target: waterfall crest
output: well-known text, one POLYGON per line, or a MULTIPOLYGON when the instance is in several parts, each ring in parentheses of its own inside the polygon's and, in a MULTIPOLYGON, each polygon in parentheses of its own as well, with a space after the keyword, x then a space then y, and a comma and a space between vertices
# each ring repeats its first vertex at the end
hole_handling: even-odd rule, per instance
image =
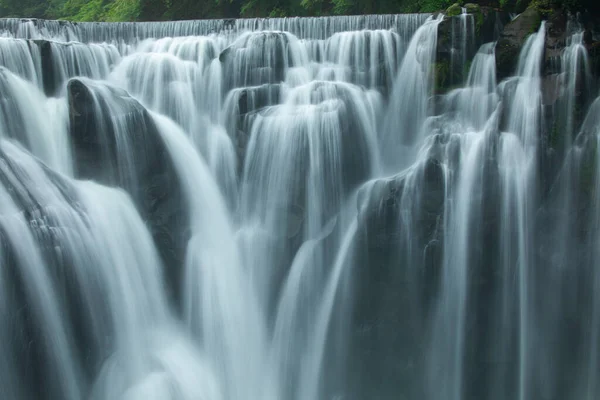
POLYGON ((489 24, 465 8, 459 16, 421 14, 128 23, 78 23, 25 19, 0 19, 0 353, 0 397, 8 399, 246 400, 407 399, 442 400, 592 400, 600 397, 600 252, 600 104, 584 29, 574 16, 569 21, 563 50, 548 49, 554 34, 551 21, 539 23, 524 40, 509 77, 499 70, 500 47, 496 20, 489 24))

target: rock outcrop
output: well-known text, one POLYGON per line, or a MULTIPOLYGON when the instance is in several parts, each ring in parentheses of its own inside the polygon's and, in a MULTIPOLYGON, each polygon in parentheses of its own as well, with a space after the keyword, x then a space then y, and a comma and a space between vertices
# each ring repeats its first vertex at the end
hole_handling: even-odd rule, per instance
POLYGON ((227 89, 248 86, 258 86, 264 84, 283 82, 285 68, 294 66, 292 55, 288 50, 291 38, 296 39, 291 34, 280 32, 251 32, 240 37, 231 45, 221 52, 219 59, 222 64, 225 75, 225 81, 228 85, 227 89))
POLYGON ((496 46, 496 53, 497 75, 499 81, 510 76, 515 73, 521 49, 528 36, 536 32, 539 28, 542 21, 542 16, 539 11, 533 8, 529 8, 505 26, 496 46))
POLYGON ((164 263, 170 291, 173 296, 181 292, 179 288, 180 276, 189 235, 188 220, 181 190, 173 164, 152 118, 146 109, 122 90, 108 87, 101 87, 79 80, 71 80, 68 85, 70 129, 74 155, 76 176, 81 179, 92 179, 107 185, 121 187, 130 194, 140 214, 147 223, 164 263))
POLYGON ((434 158, 429 158, 411 172, 376 181, 363 189, 359 196, 359 223, 358 244, 352 279, 354 304, 352 306, 350 347, 358 350, 351 355, 357 359, 348 361, 350 381, 358 385, 347 392, 353 394, 352 399, 359 399, 367 397, 388 398, 392 392, 396 398, 419 398, 420 383, 418 375, 424 366, 426 341, 421 333, 425 323, 430 317, 435 298, 439 288, 443 248, 443 229, 445 201, 444 195, 445 179, 442 164, 434 158))
POLYGON ((442 93, 460 85, 465 81, 469 71, 470 62, 480 46, 498 40, 502 33, 505 25, 510 22, 510 15, 506 12, 489 7, 483 7, 473 4, 467 4, 463 7, 456 5, 461 13, 455 14, 450 10, 446 10, 446 17, 438 27, 438 36, 435 71, 436 75, 436 94, 442 93), (466 14, 461 14, 464 7, 466 14))

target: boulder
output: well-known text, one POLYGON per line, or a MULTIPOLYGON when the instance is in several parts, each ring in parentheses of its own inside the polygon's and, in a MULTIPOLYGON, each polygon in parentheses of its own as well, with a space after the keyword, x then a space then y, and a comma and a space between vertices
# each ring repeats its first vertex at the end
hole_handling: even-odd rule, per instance
POLYGON ((259 86, 232 89, 228 94, 224 104, 226 119, 226 129, 236 148, 238 161, 237 163, 240 173, 245 161, 245 152, 249 137, 252 121, 256 112, 266 107, 278 104, 280 100, 280 84, 266 84, 259 86))
POLYGON ((452 17, 460 15, 462 13, 462 9, 460 5, 457 3, 455 3, 453 4, 447 8, 446 12, 445 12, 448 17, 452 17))
POLYGON ((352 279, 352 297, 354 301, 350 318, 350 358, 348 362, 349 399, 359 399, 371 397, 383 399, 400 398, 420 398, 421 382, 420 376, 425 364, 427 341, 424 328, 430 317, 439 288, 443 249, 443 221, 445 194, 445 177, 442 164, 433 157, 421 162, 416 170, 366 184, 359 194, 359 222, 358 241, 352 279))
POLYGON ((55 77, 56 75, 55 65, 53 59, 52 48, 50 42, 47 40, 34 40, 30 42, 30 46, 37 46, 39 52, 41 57, 41 63, 42 79, 44 91, 47 96, 53 96, 56 92, 58 88, 55 77))
POLYGON ((565 12, 559 11, 558 10, 548 15, 549 17, 546 23, 546 47, 544 57, 544 73, 545 75, 561 73, 561 56, 565 47, 567 44, 567 28, 569 17, 565 12))
POLYGON ((294 66, 293 58, 289 49, 291 34, 283 32, 252 32, 241 36, 231 45, 222 51, 218 58, 222 64, 225 75, 224 80, 228 84, 227 90, 237 87, 254 86, 271 83, 278 83, 284 80, 285 68, 294 66))
POLYGON ((189 234, 187 213, 174 165, 152 118, 146 109, 122 90, 108 87, 103 88, 78 80, 71 80, 68 85, 70 127, 76 176, 81 179, 91 179, 110 186, 119 186, 129 193, 142 217, 147 223, 166 269, 166 276, 171 295, 176 298, 180 293, 181 273, 189 234))
POLYGON ((28 230, 44 265, 34 265, 44 271, 31 271, 30 259, 23 256, 24 237, 14 238, 15 231, 6 231, 4 223, 0 229, 0 245, 3 270, 0 282, 0 300, 4 307, 6 321, 11 322, 0 330, 0 336, 11 344, 3 355, 3 362, 15 368, 12 374, 23 398, 50 399, 65 397, 59 372, 52 368, 52 348, 48 346, 48 338, 44 318, 40 311, 40 297, 35 292, 39 290, 48 290, 42 299, 53 301, 62 313, 62 320, 54 322, 63 325, 72 351, 73 361, 81 375, 83 387, 92 380, 96 372, 94 362, 97 358, 92 319, 96 321, 103 319, 109 325, 105 304, 99 301, 93 315, 84 306, 84 296, 93 297, 94 281, 87 285, 81 285, 68 248, 73 242, 71 226, 63 226, 59 216, 67 220, 81 218, 81 207, 78 202, 76 190, 70 182, 24 152, 17 157, 12 157, 2 148, 0 152, 0 161, 3 166, 0 172, 0 185, 10 197, 20 216, 10 223, 15 228, 17 219, 22 218, 24 226, 28 230), (46 191, 50 187, 60 199, 49 204, 46 191), (42 172, 33 180, 29 172, 33 164, 42 172), (39 282, 45 275, 50 281, 39 282))
POLYGON ((67 80, 74 77, 87 77, 97 79, 103 79, 110 72, 110 68, 120 56, 115 46, 107 44, 85 44, 77 42, 65 43, 40 39, 29 40, 30 47, 36 47, 40 55, 42 78, 44 91, 47 96, 57 96, 67 80))
POLYGON ((435 71, 436 79, 435 92, 439 94, 462 85, 468 76, 470 62, 481 45, 498 40, 505 25, 511 20, 508 13, 488 7, 482 7, 468 3, 465 7, 467 11, 466 15, 447 16, 438 26, 438 34, 435 71), (463 36, 466 29, 466 37, 463 36))
POLYGON ((542 19, 541 13, 534 8, 530 7, 511 22, 506 25, 496 46, 496 54, 497 76, 499 81, 515 73, 522 46, 529 35, 535 33, 539 29, 542 19))

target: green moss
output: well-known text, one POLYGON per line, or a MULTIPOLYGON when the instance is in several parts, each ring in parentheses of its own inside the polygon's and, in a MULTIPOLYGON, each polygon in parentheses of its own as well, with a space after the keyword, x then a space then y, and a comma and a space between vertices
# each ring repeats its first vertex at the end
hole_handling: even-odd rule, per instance
POLYGON ((422 0, 419 2, 412 2, 414 1, 403 2, 403 6, 401 6, 401 12, 420 12, 431 13, 438 12, 441 10, 445 10, 449 5, 453 4, 451 0, 422 0))
POLYGON ((65 15, 65 19, 69 20, 90 22, 88 21, 100 21, 104 19, 104 9, 102 0, 94 0, 87 2, 80 0, 69 0, 64 4, 63 13, 65 15))
POLYGON ((533 0, 528 6, 532 8, 539 12, 544 18, 548 18, 553 12, 553 6, 551 1, 549 0, 533 0))
POLYGON ((350 13, 350 12, 354 6, 353 2, 350 0, 334 0, 332 1, 333 5, 333 9, 334 13, 338 15, 342 15, 350 13))
POLYGON ((474 18, 475 26, 475 30, 477 34, 479 34, 484 23, 484 16, 480 6, 476 4, 470 3, 468 3, 464 5, 468 14, 472 14, 474 18))
POLYGON ((276 7, 269 13, 269 17, 272 18, 280 18, 287 17, 287 15, 286 11, 278 7, 276 7))
POLYGON ((434 93, 441 93, 447 90, 449 82, 450 66, 448 61, 437 61, 434 66, 435 80, 435 84, 434 93))
POLYGON ((140 7, 139 0, 117 0, 108 5, 105 12, 104 17, 105 20, 111 22, 117 22, 134 21, 138 19, 140 14, 140 7))
POLYGON ((485 21, 483 13, 480 10, 475 16, 475 25, 476 33, 478 34, 480 33, 485 21))
POLYGON ((450 17, 456 16, 461 14, 462 13, 462 9, 460 5, 457 3, 454 4, 447 8, 446 13, 447 16, 450 17))
POLYGON ((463 68, 463 80, 467 81, 465 80, 468 78, 469 74, 472 64, 472 60, 467 60, 463 68))
POLYGON ((542 22, 542 18, 540 14, 536 14, 535 18, 531 26, 531 28, 529 34, 532 34, 537 33, 540 27, 542 22))
POLYGON ((476 4, 472 3, 468 3, 464 5, 465 8, 467 13, 471 14, 475 14, 480 12, 481 10, 480 6, 476 4))

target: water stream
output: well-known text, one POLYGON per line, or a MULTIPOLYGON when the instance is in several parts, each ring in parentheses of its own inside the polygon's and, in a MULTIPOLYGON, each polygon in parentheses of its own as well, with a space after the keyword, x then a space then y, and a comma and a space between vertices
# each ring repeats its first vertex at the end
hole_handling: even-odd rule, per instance
POLYGON ((385 399, 463 400, 592 400, 600 397, 600 254, 598 250, 600 234, 600 106, 580 25, 573 23, 555 75, 552 108, 547 95, 550 78, 543 73, 547 35, 545 22, 526 40, 512 76, 497 83, 495 43, 478 43, 472 17, 464 10, 451 24, 453 76, 461 76, 451 89, 441 94, 436 86, 438 34, 446 17, 440 14, 222 20, 139 23, 82 23, 0 18, 0 352, 0 399, 342 400, 385 399))

